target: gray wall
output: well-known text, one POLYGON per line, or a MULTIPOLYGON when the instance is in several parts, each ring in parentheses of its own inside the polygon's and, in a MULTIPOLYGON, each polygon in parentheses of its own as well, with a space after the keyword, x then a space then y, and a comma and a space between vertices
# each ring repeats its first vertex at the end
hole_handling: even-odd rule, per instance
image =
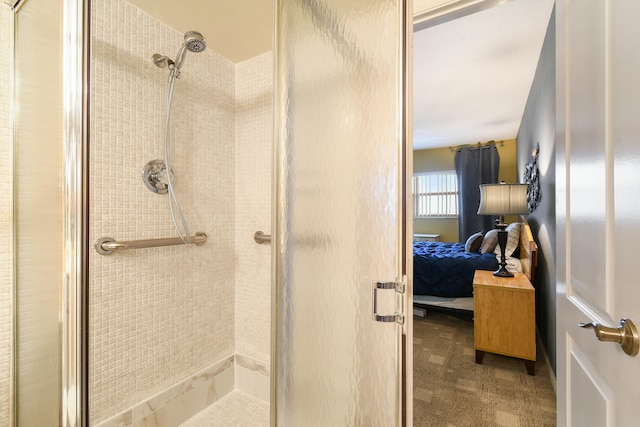
POLYGON ((555 8, 552 13, 535 75, 517 138, 517 168, 522 181, 526 164, 533 159, 532 152, 538 142, 540 150, 538 162, 542 199, 536 210, 527 217, 539 248, 539 258, 534 285, 536 289, 536 308, 537 326, 554 372, 556 364, 556 318, 555 314, 556 306, 555 296, 556 274, 555 257, 556 253, 555 212, 555 8))

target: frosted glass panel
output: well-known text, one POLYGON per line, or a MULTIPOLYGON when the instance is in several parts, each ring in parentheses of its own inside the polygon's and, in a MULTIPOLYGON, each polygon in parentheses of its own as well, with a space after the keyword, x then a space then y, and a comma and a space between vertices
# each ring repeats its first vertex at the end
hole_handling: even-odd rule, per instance
POLYGON ((16 398, 17 426, 52 426, 60 424, 60 362, 59 315, 60 285, 62 279, 60 181, 61 158, 60 128, 61 110, 60 73, 60 6, 57 0, 29 0, 24 3, 16 14, 15 51, 15 164, 15 196, 16 280, 15 286, 16 308, 16 371, 17 391, 16 398))
POLYGON ((12 188, 11 145, 10 131, 11 119, 9 115, 11 100, 10 79, 11 73, 11 61, 12 17, 13 13, 8 6, 0 3, 0 58, 5 58, 0 64, 0 426, 9 426, 10 396, 11 391, 10 382, 12 342, 12 322, 11 285, 13 273, 12 256, 12 215, 11 208, 12 188))
MULTIPOLYGON (((277 211, 274 243, 276 252, 276 319, 277 333, 275 409, 278 426, 397 426, 398 402, 398 383, 397 379, 399 326, 393 323, 377 323, 372 320, 372 280, 393 281, 398 275, 398 205, 400 128, 401 12, 400 2, 375 0, 351 1, 340 0, 308 1, 282 0, 277 5, 276 68, 277 124, 277 211)), ((379 291, 381 314, 393 313, 396 308, 395 291, 379 291)))

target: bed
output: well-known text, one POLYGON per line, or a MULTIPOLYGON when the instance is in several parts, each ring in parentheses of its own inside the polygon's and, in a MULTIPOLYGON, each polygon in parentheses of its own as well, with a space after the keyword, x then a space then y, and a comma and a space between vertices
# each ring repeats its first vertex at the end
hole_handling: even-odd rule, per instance
MULTIPOLYGON (((473 311, 473 276, 476 269, 494 271, 498 269, 498 261, 493 251, 483 254, 478 251, 466 251, 464 243, 434 242, 414 242, 413 260, 414 264, 413 297, 414 307, 431 306, 462 310, 473 311)), ((521 225, 511 244, 517 247, 507 268, 511 271, 521 271, 533 282, 535 269, 537 262, 537 247, 527 220, 522 216, 519 221, 521 225)))

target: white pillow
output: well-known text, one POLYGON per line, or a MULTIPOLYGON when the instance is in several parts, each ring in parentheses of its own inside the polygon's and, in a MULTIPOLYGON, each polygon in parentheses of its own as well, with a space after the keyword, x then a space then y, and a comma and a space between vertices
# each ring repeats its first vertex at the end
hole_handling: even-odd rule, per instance
MULTIPOLYGON (((519 273, 523 273, 522 264, 521 260, 517 258, 512 257, 508 257, 507 259, 506 257, 506 267, 509 272, 514 274, 519 273)), ((496 255, 499 264, 501 261, 501 257, 500 255, 496 255)))

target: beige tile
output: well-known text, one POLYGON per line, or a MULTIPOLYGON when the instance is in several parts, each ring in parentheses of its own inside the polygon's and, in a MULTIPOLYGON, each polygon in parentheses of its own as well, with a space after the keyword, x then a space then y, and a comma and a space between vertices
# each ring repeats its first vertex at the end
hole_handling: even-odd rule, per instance
POLYGON ((266 53, 236 65, 235 151, 236 239, 235 243, 237 256, 235 265, 236 283, 235 296, 236 352, 257 360, 270 361, 271 244, 257 245, 252 238, 257 230, 271 235, 272 128, 273 124, 272 102, 273 92, 272 53, 266 53))
POLYGON ((270 368, 266 363, 257 361, 242 355, 236 355, 235 374, 235 389, 256 398, 268 403, 270 400, 270 376, 269 372, 270 368))
MULTIPOLYGON (((209 49, 195 56, 190 54, 175 85, 171 119, 172 153, 178 196, 192 232, 206 231, 210 240, 202 247, 182 246, 148 249, 106 257, 90 252, 90 405, 92 424, 126 410, 173 386, 228 353, 237 351, 268 366, 270 357, 270 245, 256 245, 252 238, 254 231, 271 232, 271 198, 272 56, 270 52, 236 65, 209 49)), ((139 176, 144 163, 164 156, 164 106, 168 70, 155 67, 149 59, 154 52, 172 57, 182 42, 182 35, 122 0, 92 2, 91 120, 90 240, 109 235, 121 241, 174 236, 166 197, 149 192, 139 176)), ((245 389, 264 398, 264 385, 250 384, 248 370, 238 376, 245 389)))
MULTIPOLYGON (((189 55, 175 85, 171 117, 172 165, 176 175, 176 191, 192 233, 204 230, 210 239, 204 246, 180 246, 146 249, 102 256, 93 251, 89 253, 90 349, 90 411, 92 424, 133 407, 234 352, 235 346, 235 104, 235 65, 208 48, 202 53, 189 55)), ((183 35, 122 0, 92 2, 91 124, 90 233, 91 242, 106 235, 124 241, 177 236, 169 216, 168 197, 150 192, 141 180, 141 169, 148 161, 164 157, 164 108, 169 70, 155 67, 150 58, 155 52, 173 57, 183 41, 183 35)))
POLYGON ((207 427, 220 426, 229 427, 233 426, 252 427, 265 427, 269 426, 269 405, 265 402, 238 391, 234 391, 227 396, 183 424, 182 427, 207 427))

